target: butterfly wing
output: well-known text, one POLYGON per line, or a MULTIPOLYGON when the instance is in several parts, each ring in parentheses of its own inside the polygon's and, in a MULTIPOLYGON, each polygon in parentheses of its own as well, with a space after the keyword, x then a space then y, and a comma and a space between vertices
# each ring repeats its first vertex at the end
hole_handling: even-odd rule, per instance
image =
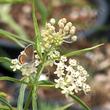
POLYGON ((24 51, 27 56, 32 57, 34 56, 34 51, 33 44, 32 46, 31 44, 27 46, 24 51))
POLYGON ((26 63, 26 59, 27 59, 26 55, 20 54, 18 57, 19 62, 22 64, 26 63))
POLYGON ((21 53, 18 57, 18 59, 21 64, 28 63, 32 62, 34 59, 34 49, 33 45, 29 44, 31 45, 29 45, 24 49, 23 53, 21 53))
POLYGON ((26 62, 30 62, 34 60, 34 48, 32 44, 31 44, 27 46, 24 51, 27 57, 26 60, 26 62))

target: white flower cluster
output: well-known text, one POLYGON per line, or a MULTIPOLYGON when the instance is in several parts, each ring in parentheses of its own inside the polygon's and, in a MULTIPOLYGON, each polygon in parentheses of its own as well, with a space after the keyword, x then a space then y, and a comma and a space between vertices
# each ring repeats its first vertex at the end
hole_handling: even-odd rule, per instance
POLYGON ((54 63, 56 59, 60 58, 60 52, 54 49, 48 53, 48 57, 49 65, 52 66, 53 66, 54 63))
POLYGON ((75 26, 73 26, 71 22, 67 22, 66 18, 63 18, 58 21, 57 25, 55 25, 56 23, 56 21, 53 17, 48 24, 47 22, 46 25, 44 29, 43 28, 41 34, 42 38, 42 42, 43 48, 48 49, 52 47, 53 46, 58 46, 62 44, 63 42, 72 43, 72 42, 77 40, 77 36, 74 35, 76 30, 75 26))
POLYGON ((19 59, 12 59, 11 61, 12 65, 9 67, 13 69, 13 71, 20 70, 22 66, 20 64, 18 60, 19 59))
POLYGON ((55 64, 57 67, 55 72, 53 73, 56 74, 58 78, 54 80, 56 84, 55 86, 56 88, 60 88, 62 93, 66 95, 67 97, 70 94, 78 93, 78 92, 83 90, 86 93, 90 91, 90 86, 87 84, 86 83, 87 77, 89 76, 86 70, 80 65, 78 63, 75 59, 69 59, 69 63, 68 65, 66 64, 67 60, 67 58, 63 56, 61 56, 61 58, 59 62, 57 64, 55 61, 55 64))
POLYGON ((50 60, 51 59, 52 60, 60 57, 60 52, 56 50, 51 51, 48 55, 50 60))
POLYGON ((34 62, 33 62, 21 64, 18 59, 12 59, 11 63, 13 64, 9 67, 13 69, 13 71, 20 70, 21 71, 23 76, 30 76, 31 74, 36 72, 37 71, 37 67, 40 63, 40 61, 41 60, 37 59, 37 56, 34 62))

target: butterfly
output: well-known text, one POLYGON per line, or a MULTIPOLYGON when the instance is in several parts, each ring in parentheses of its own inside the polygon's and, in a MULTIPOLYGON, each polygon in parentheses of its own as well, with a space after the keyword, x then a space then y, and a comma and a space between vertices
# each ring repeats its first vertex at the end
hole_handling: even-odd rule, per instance
POLYGON ((34 48, 32 44, 30 44, 23 50, 25 51, 22 51, 18 57, 18 59, 21 65, 22 64, 28 64, 34 62, 35 59, 34 48))

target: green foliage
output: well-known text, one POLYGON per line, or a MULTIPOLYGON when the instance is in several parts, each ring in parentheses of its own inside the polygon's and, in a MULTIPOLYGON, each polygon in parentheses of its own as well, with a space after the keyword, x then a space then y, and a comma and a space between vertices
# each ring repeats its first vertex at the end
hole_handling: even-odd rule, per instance
POLYGON ((32 96, 31 98, 32 94, 32 88, 31 88, 28 94, 25 105, 24 106, 24 110, 28 110, 30 104, 32 100, 32 96))
POLYGON ((6 57, 0 57, 0 62, 11 63, 11 59, 10 59, 6 57))
POLYGON ((9 110, 13 110, 12 106, 11 106, 5 98, 0 96, 0 101, 3 105, 7 106, 9 110))
POLYGON ((6 76, 2 77, 0 77, 0 80, 10 81, 15 83, 28 84, 28 83, 22 80, 10 77, 6 76))
POLYGON ((43 0, 35 0, 36 3, 35 4, 37 8, 41 15, 42 19, 43 26, 44 24, 45 26, 47 15, 48 15, 47 10, 42 1, 43 0))
POLYGON ((24 38, 21 36, 20 37, 7 31, 0 29, 0 35, 3 35, 1 36, 9 39, 13 41, 17 44, 22 47, 25 47, 25 44, 30 44, 28 43, 35 44, 33 42, 29 40, 24 38))
POLYGON ((71 103, 64 105, 56 105, 58 104, 54 105, 54 104, 42 101, 40 101, 39 106, 39 110, 65 110, 69 108, 69 107, 73 105, 73 103, 71 103))
POLYGON ((17 110, 23 110, 24 98, 25 92, 27 85, 23 84, 21 84, 19 95, 18 100, 17 106, 17 110))
POLYGON ((66 53, 65 55, 64 53, 64 56, 69 57, 73 56, 77 56, 83 53, 85 53, 94 49, 103 45, 105 44, 100 44, 92 47, 79 50, 66 53))
POLYGON ((35 3, 36 5, 36 0, 32 0, 33 2, 32 3, 33 13, 32 13, 34 25, 35 33, 35 46, 36 50, 38 53, 40 57, 42 57, 41 50, 41 42, 40 44, 41 40, 41 36, 40 32, 37 21, 36 14, 35 16, 36 11, 35 6, 36 8, 35 3))
POLYGON ((34 110, 38 110, 38 108, 37 103, 38 103, 36 91, 37 91, 37 87, 35 86, 33 86, 32 95, 32 109, 34 110))
POLYGON ((54 87, 54 83, 50 81, 46 80, 40 80, 42 81, 38 81, 38 86, 41 87, 50 87, 48 88, 53 87, 54 87))
POLYGON ((0 92, 0 97, 4 97, 4 98, 8 95, 3 92, 0 92))
POLYGON ((74 101, 75 100, 78 104, 79 103, 83 109, 84 110, 91 110, 79 97, 75 95, 70 95, 71 99, 72 97, 74 101))
POLYGON ((58 105, 54 105, 49 103, 43 102, 45 101, 40 101, 39 104, 39 110, 56 110, 57 107, 58 109, 58 105))

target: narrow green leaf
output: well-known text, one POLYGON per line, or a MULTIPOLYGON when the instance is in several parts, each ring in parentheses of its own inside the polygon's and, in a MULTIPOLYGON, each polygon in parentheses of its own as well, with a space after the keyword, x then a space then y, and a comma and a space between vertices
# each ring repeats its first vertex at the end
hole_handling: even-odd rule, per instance
POLYGON ((4 106, 0 106, 0 110, 10 110, 8 107, 4 106))
POLYGON ((73 103, 68 103, 70 104, 67 104, 61 107, 56 108, 55 110, 65 110, 69 108, 69 107, 73 105, 73 103))
POLYGON ((23 110, 24 97, 25 93, 25 92, 27 85, 23 84, 21 84, 19 95, 17 105, 17 110, 23 110))
POLYGON ((10 65, 11 61, 10 57, 9 59, 8 57, 9 57, 8 53, 5 52, 3 48, 0 48, 0 52, 3 54, 1 55, 6 57, 0 57, 0 65, 4 67, 6 69, 10 71, 11 71, 10 65))
POLYGON ((74 99, 76 102, 80 104, 83 109, 84 110, 91 110, 79 97, 75 95, 70 95, 70 97, 74 99))
POLYGON ((5 105, 11 110, 13 110, 12 107, 5 98, 1 97, 0 98, 0 102, 1 102, 5 105))
POLYGON ((32 88, 31 88, 27 97, 27 99, 25 103, 24 110, 28 110, 28 108, 31 102, 32 96, 32 88))
POLYGON ((13 78, 12 77, 4 76, 5 77, 0 77, 0 80, 4 80, 14 82, 19 83, 28 84, 28 83, 22 80, 13 78))
POLYGON ((38 53, 40 57, 42 57, 41 50, 41 37, 40 30, 39 29, 37 20, 36 15, 36 11, 35 7, 36 1, 34 0, 32 0, 32 6, 33 10, 32 13, 34 25, 35 33, 35 46, 36 50, 38 53))
POLYGON ((6 57, 0 57, 0 62, 9 63, 11 63, 11 59, 10 59, 6 57))
POLYGON ((47 10, 45 6, 42 1, 43 0, 36 0, 36 4, 37 8, 41 15, 42 19, 43 26, 44 25, 45 25, 47 17, 48 13, 47 15, 47 10))
POLYGON ((40 80, 42 81, 38 81, 38 86, 41 87, 54 87, 54 83, 50 81, 46 80, 40 80))
POLYGON ((2 92, 0 92, 0 97, 4 97, 4 98, 8 95, 6 93, 2 92))
POLYGON ((65 54, 63 55, 67 57, 79 55, 81 54, 92 50, 105 44, 101 44, 88 48, 83 49, 75 51, 73 51, 65 54))
POLYGON ((22 47, 25 47, 20 41, 6 33, 4 33, 4 32, 0 30, 0 35, 4 35, 2 37, 8 38, 9 39, 13 41, 17 44, 22 47))
POLYGON ((22 37, 23 36, 18 36, 7 31, 0 29, 0 35, 2 35, 2 37, 8 38, 13 41, 17 43, 19 45, 23 47, 26 47, 22 44, 30 44, 28 43, 35 44, 33 42, 29 40, 22 37))

